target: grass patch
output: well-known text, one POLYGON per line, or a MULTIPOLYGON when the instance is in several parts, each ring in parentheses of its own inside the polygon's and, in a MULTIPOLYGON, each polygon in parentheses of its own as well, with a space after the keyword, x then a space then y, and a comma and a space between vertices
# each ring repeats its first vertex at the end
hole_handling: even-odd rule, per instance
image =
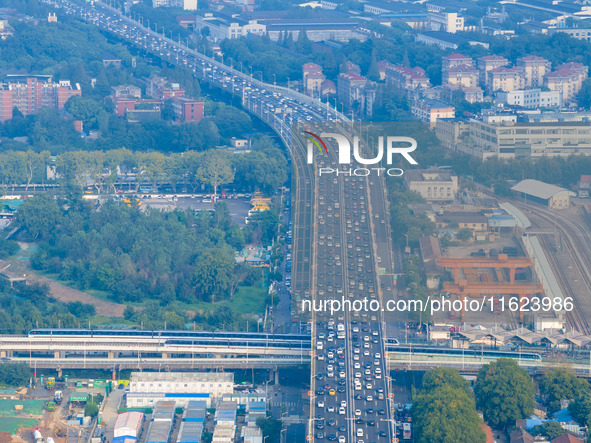
POLYGON ((44 407, 47 401, 41 400, 24 400, 4 399, 0 399, 0 418, 9 417, 13 417, 17 415, 17 411, 15 409, 15 405, 22 405, 23 407, 21 413, 26 413, 34 415, 41 415, 44 407))
POLYGON ((35 419, 16 417, 0 417, 0 432, 8 432, 13 435, 17 433, 18 429, 23 428, 33 428, 37 424, 37 420, 35 419))
POLYGON ((250 314, 260 314, 264 312, 265 308, 265 302, 268 292, 268 287, 239 286, 234 295, 233 300, 224 300, 216 303, 204 302, 193 303, 189 304, 185 303, 180 304, 181 308, 198 312, 201 311, 213 311, 222 306, 229 306, 237 315, 250 314))

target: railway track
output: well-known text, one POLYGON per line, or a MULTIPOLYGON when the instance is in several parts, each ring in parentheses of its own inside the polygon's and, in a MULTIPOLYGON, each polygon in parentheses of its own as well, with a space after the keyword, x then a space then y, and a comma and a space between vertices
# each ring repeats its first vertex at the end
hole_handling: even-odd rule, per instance
MULTIPOLYGON (((591 294, 591 242, 587 234, 586 228, 576 221, 566 216, 556 213, 550 214, 539 208, 517 204, 523 209, 528 211, 561 232, 562 242, 569 251, 572 262, 578 271, 582 281, 587 290, 586 294, 591 294)), ((591 329, 582 312, 579 300, 580 294, 576 294, 563 271, 563 267, 559 264, 555 254, 547 254, 548 259, 555 272, 560 284, 567 296, 572 298, 574 307, 573 311, 567 311, 567 319, 571 325, 580 332, 586 334, 591 333, 591 329)), ((546 250, 552 250, 551 242, 544 236, 540 236, 540 241, 546 250)))

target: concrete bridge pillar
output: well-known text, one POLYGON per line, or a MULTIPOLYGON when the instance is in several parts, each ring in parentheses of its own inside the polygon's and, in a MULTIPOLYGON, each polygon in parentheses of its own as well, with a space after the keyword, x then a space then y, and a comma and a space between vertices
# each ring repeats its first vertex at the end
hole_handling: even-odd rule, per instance
POLYGON ((167 359, 168 357, 168 353, 164 352, 162 352, 162 357, 163 359, 167 359))
POLYGON ((54 357, 55 359, 59 359, 60 357, 60 351, 54 351, 54 357))
POLYGON ((108 359, 112 360, 113 359, 115 358, 115 354, 114 351, 108 351, 108 359))
POLYGON ((7 352, 5 351, 0 351, 0 358, 6 358, 7 356, 7 352))
POLYGON ((280 385, 279 384, 279 373, 277 369, 273 371, 274 373, 274 381, 276 386, 280 385))

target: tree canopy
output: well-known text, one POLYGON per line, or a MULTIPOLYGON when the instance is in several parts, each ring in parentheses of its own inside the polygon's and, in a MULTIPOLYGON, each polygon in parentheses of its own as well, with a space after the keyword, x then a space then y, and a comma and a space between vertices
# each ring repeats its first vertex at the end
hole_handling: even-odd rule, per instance
POLYGON ((481 421, 475 409, 474 397, 468 388, 468 384, 455 369, 439 368, 427 373, 424 377, 422 389, 413 402, 412 411, 415 441, 420 443, 437 442, 479 443, 486 440, 485 435, 480 426, 481 421))
POLYGON ((476 405, 483 413, 485 421, 492 427, 506 427, 514 425, 515 420, 529 417, 533 413, 534 403, 534 386, 529 374, 512 359, 501 358, 496 361, 482 367, 479 371, 474 391, 476 399, 476 405))
POLYGON ((582 379, 577 378, 573 372, 564 368, 555 368, 544 374, 540 380, 539 384, 540 394, 545 397, 548 413, 551 414, 559 410, 561 400, 571 400, 585 395, 589 393, 589 383, 582 379))

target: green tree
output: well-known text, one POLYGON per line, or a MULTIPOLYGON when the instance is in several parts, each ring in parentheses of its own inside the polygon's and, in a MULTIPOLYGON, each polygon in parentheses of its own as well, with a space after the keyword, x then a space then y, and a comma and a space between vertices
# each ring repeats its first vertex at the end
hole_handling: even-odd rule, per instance
POLYGON ((132 306, 128 305, 127 305, 124 310, 124 311, 123 315, 126 320, 132 320, 135 315, 135 310, 132 306))
POLYGON ((216 151, 207 151, 202 159, 201 165, 197 170, 195 178, 200 181, 213 187, 215 197, 217 197, 217 192, 218 186, 232 182, 234 178, 234 173, 230 167, 230 163, 227 157, 216 151))
POLYGON ((87 402, 85 406, 84 416, 96 417, 98 414, 99 410, 99 406, 95 403, 91 402, 87 402))
POLYGON ((468 382, 461 375, 456 369, 450 368, 437 368, 428 372, 427 372, 423 378, 422 386, 422 390, 428 393, 443 386, 449 386, 463 391, 467 394, 471 393, 468 382))
POLYGON ((412 411, 415 441, 419 443, 446 442, 471 443, 482 443, 486 441, 486 437, 480 426, 481 421, 476 411, 473 397, 462 388, 457 388, 450 384, 444 384, 431 391, 423 389, 413 402, 412 411))
POLYGON ((16 221, 18 225, 24 229, 35 239, 45 237, 56 227, 60 214, 60 210, 56 202, 49 196, 42 194, 28 199, 20 206, 16 216, 16 221))
POLYGON ((589 384, 584 380, 577 378, 571 370, 563 368, 556 368, 544 374, 539 383, 540 394, 545 397, 548 413, 552 414, 560 409, 560 400, 571 400, 587 394, 589 391, 589 384))
POLYGON ((572 415, 575 420, 579 423, 584 426, 589 426, 591 423, 591 397, 588 393, 581 396, 570 402, 568 406, 568 410, 572 415))
POLYGON ((207 250, 202 253, 195 264, 193 275, 193 280, 198 299, 203 300, 218 301, 228 295, 231 286, 234 263, 233 257, 227 252, 218 250, 207 250))
POLYGON ((271 417, 258 417, 256 421, 256 425, 262 430, 263 434, 263 438, 269 437, 268 438, 270 442, 274 442, 279 441, 282 427, 282 421, 271 417))
POLYGON ((482 367, 479 371, 474 391, 476 399, 476 406, 483 412, 484 420, 493 427, 507 427, 515 424, 515 420, 529 417, 533 413, 534 403, 534 385, 527 372, 523 369, 512 359, 501 358, 496 361, 482 367))
POLYGON ((17 387, 23 386, 29 383, 30 379, 32 375, 32 371, 26 363, 3 363, 0 367, 0 383, 10 386, 17 387))
POLYGON ((540 435, 545 437, 550 441, 566 432, 557 421, 546 421, 541 425, 537 425, 531 430, 532 435, 536 436, 540 435))
POLYGON ((467 241, 473 237, 473 233, 471 229, 467 228, 462 228, 457 232, 456 236, 459 240, 463 241, 467 241))

